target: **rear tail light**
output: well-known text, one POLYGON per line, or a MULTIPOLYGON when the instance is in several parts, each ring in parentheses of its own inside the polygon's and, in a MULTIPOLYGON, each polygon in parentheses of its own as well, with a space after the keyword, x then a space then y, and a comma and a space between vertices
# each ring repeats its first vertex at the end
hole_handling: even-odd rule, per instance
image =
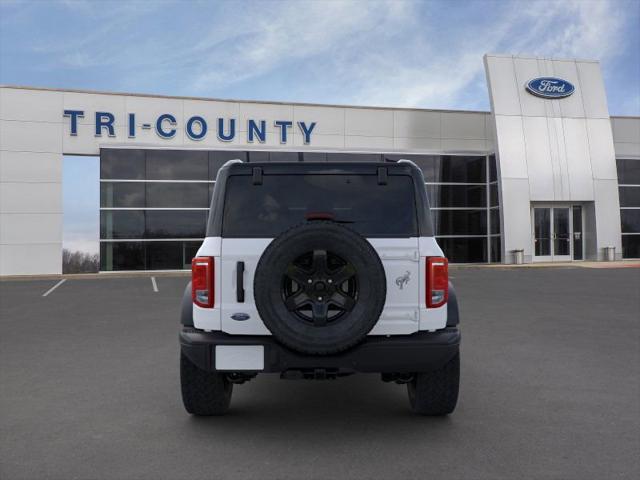
POLYGON ((212 308, 214 305, 214 257, 195 257, 192 261, 192 302, 202 308, 212 308))
POLYGON ((428 257, 426 260, 426 304, 428 308, 437 308, 447 303, 448 299, 448 262, 447 258, 441 257, 428 257))

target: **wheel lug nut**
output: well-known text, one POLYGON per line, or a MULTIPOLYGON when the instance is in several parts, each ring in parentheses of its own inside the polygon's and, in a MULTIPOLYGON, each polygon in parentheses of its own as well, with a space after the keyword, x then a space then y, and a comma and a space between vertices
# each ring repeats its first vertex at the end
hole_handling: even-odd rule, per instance
POLYGON ((332 279, 329 279, 327 280, 329 284, 332 284, 332 279))
POLYGON ((312 283, 312 279, 308 279, 308 283, 311 284, 312 283))
POLYGON ((322 301, 322 297, 318 297, 318 300, 321 301, 322 301))

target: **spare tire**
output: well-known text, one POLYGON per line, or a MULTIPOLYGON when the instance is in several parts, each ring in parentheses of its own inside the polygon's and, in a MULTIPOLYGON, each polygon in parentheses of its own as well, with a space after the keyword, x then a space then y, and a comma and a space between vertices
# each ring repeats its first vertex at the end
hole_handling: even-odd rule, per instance
POLYGON ((363 340, 379 319, 386 300, 386 279, 383 266, 375 250, 365 238, 343 225, 324 221, 314 221, 291 228, 272 241, 265 250, 257 266, 254 281, 254 296, 257 309, 264 323, 278 341, 287 347, 306 354, 330 354, 344 351, 363 340))

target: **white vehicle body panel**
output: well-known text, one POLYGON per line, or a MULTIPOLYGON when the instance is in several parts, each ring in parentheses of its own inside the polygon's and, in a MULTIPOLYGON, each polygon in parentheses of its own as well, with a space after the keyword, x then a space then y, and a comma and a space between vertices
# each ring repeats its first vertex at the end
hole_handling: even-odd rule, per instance
MULTIPOLYGON (((367 239, 377 252, 382 262, 387 280, 387 296, 384 308, 379 320, 368 335, 406 335, 421 330, 436 330, 446 327, 447 307, 426 309, 425 280, 426 256, 444 256, 434 237, 407 238, 375 238, 367 239)), ((209 310, 193 305, 193 318, 196 329, 217 330, 236 335, 271 335, 259 316, 254 300, 253 283, 256 267, 264 251, 273 239, 244 239, 215 237, 206 239, 196 255, 215 257, 215 307, 209 310), (244 278, 245 302, 237 303, 236 284, 236 268, 239 261, 244 262, 244 278), (234 320, 232 316, 238 313, 248 314, 249 318, 242 321, 234 320)))
POLYGON ((270 335, 271 333, 266 327, 260 318, 255 303, 253 285, 255 270, 262 254, 273 239, 226 239, 222 238, 222 265, 221 269, 223 277, 223 290, 221 300, 221 315, 222 331, 232 334, 245 335, 270 335), (238 261, 243 261, 245 265, 243 282, 245 291, 245 302, 237 303, 236 290, 236 267, 238 261), (250 319, 242 321, 233 320, 231 316, 237 313, 247 313, 250 319))
POLYGON ((217 345, 215 348, 215 360, 216 370, 228 370, 239 371, 243 370, 256 371, 264 370, 264 346, 260 345, 245 345, 241 346, 233 345, 217 345))

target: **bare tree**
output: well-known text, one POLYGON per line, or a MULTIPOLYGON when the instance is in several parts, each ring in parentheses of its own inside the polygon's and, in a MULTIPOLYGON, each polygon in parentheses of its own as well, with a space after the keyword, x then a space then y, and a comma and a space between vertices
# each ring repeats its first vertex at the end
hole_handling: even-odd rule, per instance
POLYGON ((78 251, 73 252, 67 249, 63 249, 62 260, 62 269, 64 274, 73 273, 97 273, 99 270, 99 255, 78 251))

